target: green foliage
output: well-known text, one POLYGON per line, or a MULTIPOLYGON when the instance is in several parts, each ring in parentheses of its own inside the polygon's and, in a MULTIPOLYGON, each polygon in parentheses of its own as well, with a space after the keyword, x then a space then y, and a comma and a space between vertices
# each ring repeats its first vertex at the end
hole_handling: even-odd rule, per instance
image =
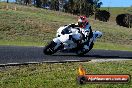
POLYGON ((94 5, 93 1, 89 2, 88 0, 69 0, 69 2, 67 2, 64 6, 65 11, 68 12, 73 13, 71 14, 76 14, 85 15, 89 17, 91 15, 93 15, 94 9, 94 5))
POLYGON ((53 10, 59 11, 59 0, 51 0, 50 9, 53 10))

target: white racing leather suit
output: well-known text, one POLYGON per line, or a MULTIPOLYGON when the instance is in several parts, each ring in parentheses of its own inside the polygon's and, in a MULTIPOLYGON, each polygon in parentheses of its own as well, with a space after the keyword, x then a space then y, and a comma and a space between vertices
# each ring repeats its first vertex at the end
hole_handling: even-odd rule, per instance
POLYGON ((82 39, 84 46, 84 48, 88 50, 89 48, 90 42, 91 44, 90 40, 93 36, 93 32, 92 31, 91 26, 88 22, 87 24, 83 29, 82 27, 82 31, 83 39, 82 39))

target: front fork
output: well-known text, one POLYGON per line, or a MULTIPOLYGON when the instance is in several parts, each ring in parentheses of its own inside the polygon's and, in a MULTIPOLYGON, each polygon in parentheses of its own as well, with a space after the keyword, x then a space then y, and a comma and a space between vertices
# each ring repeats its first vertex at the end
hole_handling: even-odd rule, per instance
POLYGON ((54 50, 56 50, 60 49, 60 46, 62 49, 63 44, 62 43, 58 38, 54 38, 53 41, 54 42, 56 43, 56 47, 55 45, 54 50))

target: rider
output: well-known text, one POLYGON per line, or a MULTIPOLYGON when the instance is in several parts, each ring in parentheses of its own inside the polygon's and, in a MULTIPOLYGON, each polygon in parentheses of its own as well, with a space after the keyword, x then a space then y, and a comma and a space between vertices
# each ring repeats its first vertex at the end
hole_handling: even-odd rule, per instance
MULTIPOLYGON (((91 25, 90 25, 88 20, 86 16, 79 16, 78 18, 78 22, 75 24, 71 24, 67 27, 74 27, 72 28, 77 27, 79 27, 83 30, 80 30, 80 34, 81 32, 83 37, 82 38, 83 41, 84 39, 85 43, 84 45, 87 44, 87 49, 89 49, 89 47, 90 37, 91 39, 93 35, 91 25)), ((78 48, 80 46, 80 42, 77 42, 78 48)))
POLYGON ((89 41, 90 39, 93 35, 91 27, 91 25, 90 25, 88 20, 86 16, 81 16, 78 18, 78 22, 77 25, 84 30, 85 33, 87 33, 85 37, 84 35, 84 39, 86 39, 89 41), (87 38, 88 38, 89 39, 87 39, 87 38))
MULTIPOLYGON (((84 46, 85 49, 89 50, 89 46, 90 40, 91 39, 93 35, 91 27, 88 20, 86 16, 80 16, 79 15, 78 20, 76 24, 70 24, 67 26, 66 27, 66 28, 62 30, 61 34, 63 35, 67 34, 72 33, 72 30, 70 30, 70 27, 74 28, 77 27, 77 29, 79 26, 79 30, 78 28, 79 32, 81 35, 82 35, 80 39, 80 36, 77 35, 77 37, 75 33, 75 35, 69 35, 69 39, 71 39, 77 44, 77 48, 79 49, 84 46), (82 43, 83 41, 83 45, 82 43)), ((66 38, 65 40, 67 40, 66 38)))

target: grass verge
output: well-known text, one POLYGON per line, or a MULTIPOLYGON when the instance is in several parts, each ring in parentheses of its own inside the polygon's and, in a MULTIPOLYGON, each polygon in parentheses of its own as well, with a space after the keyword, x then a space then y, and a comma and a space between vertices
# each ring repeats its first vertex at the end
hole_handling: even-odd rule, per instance
POLYGON ((111 50, 117 50, 128 51, 132 51, 132 46, 130 45, 123 45, 110 43, 105 43, 97 42, 96 44, 95 42, 94 49, 98 49, 111 50))
MULTIPOLYGON (((98 49, 111 50, 117 50, 128 51, 132 51, 132 46, 130 45, 123 45, 110 43, 106 43, 96 42, 94 45, 93 49, 98 49)), ((39 46, 37 47, 41 46, 45 46, 46 45, 48 41, 44 42, 31 42, 17 41, 10 41, 0 40, 0 45, 7 45, 12 46, 10 45, 15 46, 39 46)))
POLYGON ((6 45, 13 46, 44 46, 48 43, 44 42, 31 42, 17 41, 10 41, 0 40, 0 45, 4 45, 2 46, 6 45))
POLYGON ((76 79, 77 75, 77 71, 80 64, 82 64, 85 69, 86 69, 87 73, 92 74, 128 74, 132 75, 132 60, 128 60, 130 61, 123 61, 105 62, 96 63, 92 62, 81 63, 73 63, 49 64, 47 63, 32 65, 23 66, 19 66, 0 68, 0 86, 3 88, 131 88, 132 86, 132 80, 130 83, 124 84, 91 84, 81 85, 77 84, 76 79))

